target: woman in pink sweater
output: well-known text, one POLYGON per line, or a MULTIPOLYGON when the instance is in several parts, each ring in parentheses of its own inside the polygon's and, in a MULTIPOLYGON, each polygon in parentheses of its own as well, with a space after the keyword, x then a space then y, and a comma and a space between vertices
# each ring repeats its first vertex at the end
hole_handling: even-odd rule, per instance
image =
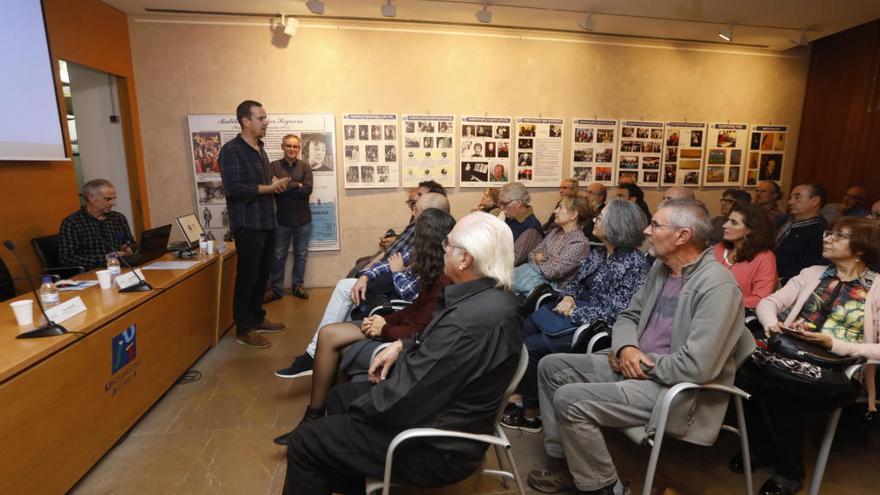
POLYGON ((758 205, 735 203, 723 227, 723 240, 714 246, 714 253, 716 260, 731 271, 741 289, 745 308, 754 309, 760 300, 773 292, 777 285, 776 259, 772 249, 775 244, 773 229, 766 211, 758 205))

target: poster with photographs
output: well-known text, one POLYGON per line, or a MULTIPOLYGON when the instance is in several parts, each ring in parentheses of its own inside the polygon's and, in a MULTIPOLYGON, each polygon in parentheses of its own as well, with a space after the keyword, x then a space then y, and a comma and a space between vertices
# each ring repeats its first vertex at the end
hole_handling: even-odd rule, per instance
POLYGON ((610 120, 580 119, 576 118, 572 120, 571 176, 577 179, 581 185, 597 182, 606 185, 614 185, 614 171, 618 120, 610 120))
POLYGON ((629 120, 625 120, 620 123, 620 139, 616 182, 619 182, 620 178, 626 176, 632 177, 639 186, 658 186, 660 182, 660 170, 662 151, 664 140, 664 124, 660 122, 629 120))
POLYGON ((403 187, 410 187, 417 186, 419 182, 433 180, 446 187, 455 187, 455 161, 454 157, 455 135, 455 115, 404 115, 402 119, 403 133, 402 149, 403 169, 403 187))
POLYGON ((399 163, 398 114, 344 114, 342 118, 343 130, 343 164, 345 172, 344 188, 349 189, 374 188, 395 188, 399 186, 399 163))
POLYGON ((756 186, 759 181, 773 181, 779 183, 781 180, 788 129, 788 125, 752 125, 750 133, 745 186, 756 186))
POLYGON ((741 186, 745 177, 746 151, 749 137, 747 124, 731 123, 711 123, 707 133, 702 185, 707 186, 741 186))
POLYGON ((666 122, 665 127, 662 185, 666 186, 677 185, 696 187, 700 185, 700 175, 703 157, 707 123, 673 122, 666 122))
POLYGON ((459 186, 464 188, 469 187, 499 187, 509 182, 511 174, 511 131, 514 119, 507 117, 471 116, 461 116, 460 145, 459 186))
POLYGON ((527 186, 546 187, 557 187, 562 177, 563 153, 563 119, 553 118, 538 118, 518 117, 516 121, 516 159, 515 176, 510 179, 522 183, 527 186))
MULTIPOLYGON (((309 163, 313 173, 314 183, 309 202, 312 215, 312 225, 309 250, 314 251, 340 250, 338 223, 335 147, 335 116, 331 114, 269 114, 269 125, 263 141, 265 151, 271 161, 282 159, 284 155, 281 146, 284 137, 293 134, 301 140, 301 154, 299 158, 309 163)), ((196 199, 194 212, 205 230, 216 239, 232 240, 229 225, 228 211, 220 171, 220 164, 217 158, 220 148, 239 134, 240 127, 234 115, 189 115, 188 122, 196 199)))

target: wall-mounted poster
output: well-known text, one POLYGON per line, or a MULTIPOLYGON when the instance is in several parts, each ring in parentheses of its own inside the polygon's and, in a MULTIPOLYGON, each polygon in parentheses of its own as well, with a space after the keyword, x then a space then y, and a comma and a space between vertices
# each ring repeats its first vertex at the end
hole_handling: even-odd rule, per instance
MULTIPOLYGON (((271 161, 281 159, 283 155, 281 144, 285 135, 292 134, 301 139, 301 157, 312 167, 314 183, 309 202, 312 215, 312 225, 309 250, 314 251, 339 250, 338 213, 335 150, 335 116, 331 114, 270 114, 267 132, 263 139, 265 151, 271 161)), ((236 137, 241 129, 234 115, 189 115, 188 120, 193 164, 196 205, 194 212, 198 217, 204 229, 216 239, 232 240, 231 236, 223 186, 221 180, 219 163, 216 158, 221 146, 236 137)))
POLYGON ((536 118, 518 117, 516 121, 516 157, 515 176, 510 179, 520 182, 528 186, 543 187, 557 187, 562 178, 563 150, 563 119, 551 118, 536 118))
POLYGON ((403 186, 408 187, 417 186, 419 182, 433 180, 446 187, 455 187, 455 115, 405 115, 402 117, 403 135, 401 153, 403 164, 403 186))
POLYGON ((467 116, 461 116, 459 183, 459 187, 498 187, 502 186, 511 180, 511 130, 513 123, 513 119, 509 117, 467 116))
POLYGON ((788 129, 788 125, 752 125, 749 141, 748 160, 745 186, 756 186, 759 181, 773 181, 779 183, 781 180, 788 129))
POLYGON ((631 176, 639 186, 658 186, 660 182, 660 168, 664 136, 663 132, 664 126, 663 122, 625 120, 620 123, 619 153, 617 159, 617 180, 625 176, 631 176))
POLYGON ((399 156, 398 123, 397 114, 343 114, 343 157, 345 184, 346 189, 399 187, 399 156))
POLYGON ((707 186, 741 186, 746 174, 746 150, 748 146, 749 137, 747 124, 731 123, 711 123, 709 127, 706 142, 706 148, 703 171, 703 178, 702 185, 707 186))
POLYGON ((571 176, 577 179, 582 186, 594 182, 598 182, 605 185, 613 185, 615 181, 614 167, 615 163, 617 128, 618 124, 617 120, 607 119, 600 120, 592 119, 576 118, 572 120, 571 176))
POLYGON ((700 176, 706 132, 706 123, 676 122, 666 122, 665 127, 662 185, 667 186, 677 185, 698 187, 700 183, 700 176))

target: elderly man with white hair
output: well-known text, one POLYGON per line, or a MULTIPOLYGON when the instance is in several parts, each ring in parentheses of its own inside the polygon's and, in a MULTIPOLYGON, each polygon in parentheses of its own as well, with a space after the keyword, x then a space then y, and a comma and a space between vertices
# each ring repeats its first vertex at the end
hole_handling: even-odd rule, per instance
MULTIPOLYGON (((431 322, 413 338, 395 342, 375 357, 370 368, 370 382, 346 383, 333 389, 327 403, 329 416, 301 424, 288 438, 288 465, 283 494, 288 495, 330 494, 332 490, 346 493, 363 487, 363 477, 382 478, 385 453, 392 439, 402 430, 413 427, 435 427, 482 434, 493 431, 497 410, 516 369, 522 344, 521 335, 522 320, 517 311, 518 301, 508 292, 512 281, 513 239, 509 228, 495 216, 476 211, 461 219, 445 240, 445 272, 454 282, 445 288, 431 322)), ((480 466, 487 446, 463 440, 424 440, 406 442, 398 450, 393 471, 393 481, 420 486, 436 486, 454 483, 467 477, 480 466)))
MULTIPOLYGON (((709 213, 701 202, 689 198, 662 202, 644 233, 649 237, 651 254, 657 258, 644 284, 632 298, 628 307, 616 319, 612 332, 612 346, 609 353, 588 355, 554 354, 543 358, 538 367, 540 407, 544 411, 545 449, 549 456, 559 461, 555 467, 530 472, 528 480, 531 487, 545 494, 576 489, 589 494, 620 494, 629 492, 621 482, 602 435, 601 427, 656 426, 651 423, 654 405, 670 387, 681 382, 733 384, 737 367, 751 354, 755 342, 744 326, 741 294, 733 275, 715 260, 711 249, 704 249, 710 230, 709 213)), ((668 434, 699 444, 711 445, 717 436, 727 405, 727 397, 713 392, 699 392, 673 405, 667 430, 668 434)))

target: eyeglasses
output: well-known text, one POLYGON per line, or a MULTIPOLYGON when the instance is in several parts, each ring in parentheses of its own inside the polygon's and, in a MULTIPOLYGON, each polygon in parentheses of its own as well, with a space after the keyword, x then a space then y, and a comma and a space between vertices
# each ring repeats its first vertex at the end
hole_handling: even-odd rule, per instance
POLYGON ((652 220, 649 226, 651 229, 653 231, 660 228, 671 228, 675 229, 676 227, 672 225, 665 224, 661 224, 653 220, 652 220))
POLYGON ((499 201, 498 204, 501 208, 505 208, 512 203, 517 201, 519 200, 509 200, 505 201, 499 201))
POLYGON ((408 199, 410 200, 406 200, 405 203, 408 207, 412 208, 416 203, 416 200, 412 199, 408 199))
POLYGON ((852 234, 838 230, 832 231, 827 230, 823 232, 823 238, 831 237, 832 241, 838 241, 842 239, 850 239, 852 234))
POLYGON ((441 242, 441 245, 444 251, 449 249, 450 248, 454 248, 464 250, 466 249, 462 247, 451 243, 448 238, 444 238, 441 242))

